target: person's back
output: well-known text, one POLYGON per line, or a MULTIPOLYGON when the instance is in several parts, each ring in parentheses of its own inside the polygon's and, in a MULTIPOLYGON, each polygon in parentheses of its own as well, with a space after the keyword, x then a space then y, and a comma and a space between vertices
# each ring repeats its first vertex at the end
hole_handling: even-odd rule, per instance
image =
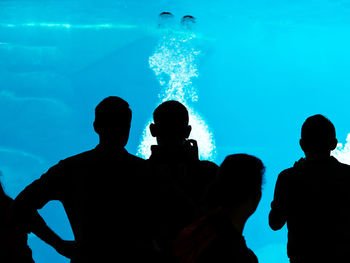
POLYGON ((149 246, 146 221, 147 209, 147 181, 145 171, 145 161, 128 153, 124 148, 128 138, 131 118, 131 111, 125 101, 115 97, 109 97, 101 102, 96 108, 96 118, 94 123, 95 131, 100 135, 100 144, 94 149, 66 159, 51 168, 40 178, 27 187, 16 199, 17 206, 28 206, 32 208, 39 209, 52 199, 61 201, 65 209, 78 245, 77 252, 72 262, 94 262, 116 260, 123 258, 124 262, 134 262, 144 258, 149 246))
POLYGON ((158 106, 153 115, 154 121, 150 127, 152 135, 157 138, 158 145, 152 145, 152 153, 148 162, 153 179, 158 189, 156 192, 155 200, 159 209, 156 211, 159 222, 159 232, 156 238, 161 249, 169 249, 172 241, 176 236, 180 230, 197 218, 201 215, 201 210, 205 208, 205 203, 203 203, 203 197, 208 185, 214 180, 217 170, 217 165, 208 161, 200 161, 198 157, 198 150, 196 141, 187 139, 191 131, 191 126, 188 125, 188 113, 186 107, 179 102, 175 101, 167 101, 158 106))
POLYGON ((303 124, 301 144, 307 158, 296 163, 293 167, 283 171, 279 176, 276 185, 274 200, 271 205, 270 220, 271 229, 277 230, 281 228, 286 221, 288 228, 288 256, 292 262, 316 262, 327 259, 335 262, 348 259, 347 250, 350 246, 350 214, 347 208, 350 202, 350 166, 339 162, 335 158, 330 156, 330 151, 336 147, 335 131, 334 126, 323 116, 317 115, 310 118, 303 124))
MULTIPOLYGON (((214 180, 217 170, 217 165, 214 163, 209 161, 205 161, 189 157, 188 154, 190 150, 186 147, 182 147, 169 152, 161 147, 153 146, 152 149, 152 154, 148 161, 150 169, 155 180, 162 185, 164 183, 162 190, 165 194, 167 191, 164 187, 170 186, 174 191, 187 198, 196 208, 195 214, 200 215, 203 209, 206 209, 206 205, 203 197, 210 183, 214 180)), ((192 148, 197 146, 188 146, 192 148)))

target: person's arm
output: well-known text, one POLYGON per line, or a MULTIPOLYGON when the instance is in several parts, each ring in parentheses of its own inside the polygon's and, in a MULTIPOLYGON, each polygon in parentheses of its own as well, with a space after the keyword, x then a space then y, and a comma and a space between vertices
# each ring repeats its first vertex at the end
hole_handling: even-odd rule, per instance
POLYGON ((60 254, 70 259, 74 257, 76 249, 77 246, 75 241, 66 241, 64 240, 55 233, 45 222, 38 212, 35 212, 33 216, 34 217, 32 220, 33 223, 30 230, 33 233, 42 240, 46 243, 51 246, 60 254))
POLYGON ((286 186, 286 174, 282 172, 278 177, 275 188, 274 197, 274 199, 271 204, 271 210, 269 214, 269 224, 272 230, 278 230, 282 228, 286 222, 287 218, 286 211, 287 200, 286 191, 287 191, 286 186))
POLYGON ((24 189, 17 197, 14 201, 13 206, 13 222, 24 231, 28 233, 32 232, 45 242, 55 248, 58 253, 70 258, 73 256, 75 248, 75 242, 62 240, 56 233, 49 228, 37 211, 37 209, 41 209, 46 203, 52 200, 61 200, 62 196, 63 178, 64 166, 63 168, 61 163, 51 168, 39 179, 35 181, 24 189))

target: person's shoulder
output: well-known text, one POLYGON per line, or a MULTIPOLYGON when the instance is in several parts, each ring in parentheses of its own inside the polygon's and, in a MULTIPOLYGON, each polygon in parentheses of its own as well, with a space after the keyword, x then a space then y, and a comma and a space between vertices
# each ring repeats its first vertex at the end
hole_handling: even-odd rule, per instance
POLYGON ((73 162, 81 160, 88 159, 95 156, 96 155, 96 151, 95 149, 91 149, 91 150, 86 151, 73 155, 62 160, 60 161, 65 162, 73 162))
POLYGON ((10 197, 6 195, 4 195, 0 201, 0 208, 3 213, 7 208, 11 207, 12 203, 13 203, 13 199, 10 197))
POLYGON ((350 165, 345 163, 341 162, 334 158, 335 161, 340 168, 346 171, 350 171, 350 165))
POLYGON ((276 187, 282 187, 282 185, 290 184, 293 181, 298 180, 299 177, 301 177, 297 175, 301 173, 294 167, 291 167, 284 170, 279 173, 277 178, 276 187))
POLYGON ((95 149, 91 149, 93 150, 89 150, 63 159, 58 162, 54 167, 58 167, 75 166, 79 165, 78 166, 82 163, 87 163, 89 162, 96 157, 95 149))
POLYGON ((148 174, 148 166, 147 161, 139 157, 129 153, 127 153, 125 162, 126 161, 125 166, 126 164, 127 169, 129 169, 134 172, 144 174, 148 174))
POLYGON ((285 169, 280 172, 278 176, 280 178, 287 178, 292 175, 298 172, 296 171, 295 167, 291 167, 286 169, 285 169))
POLYGON ((248 252, 249 258, 251 263, 257 263, 259 262, 257 257, 254 252, 250 249, 248 247, 248 252))
POLYGON ((333 162, 337 165, 337 169, 334 171, 338 171, 336 173, 345 177, 348 177, 350 181, 350 165, 349 165, 345 163, 343 163, 334 158, 335 161, 333 162))
POLYGON ((205 179, 211 181, 216 177, 217 173, 219 167, 213 162, 205 160, 201 160, 200 162, 199 160, 200 168, 200 176, 203 178, 207 178, 205 179))
POLYGON ((199 162, 202 167, 212 169, 218 169, 218 165, 211 161, 207 160, 200 160, 199 162))
POLYGON ((219 169, 218 165, 211 161, 205 160, 201 160, 197 163, 199 163, 200 170, 206 173, 210 174, 214 176, 216 176, 217 170, 219 169))
POLYGON ((146 164, 146 160, 130 153, 127 153, 128 159, 133 162, 142 164, 146 164))

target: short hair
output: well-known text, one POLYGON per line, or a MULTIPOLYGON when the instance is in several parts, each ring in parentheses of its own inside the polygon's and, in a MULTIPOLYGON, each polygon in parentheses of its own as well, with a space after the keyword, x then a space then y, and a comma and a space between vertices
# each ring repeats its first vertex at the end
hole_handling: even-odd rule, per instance
POLYGON ((329 150, 332 144, 336 139, 336 133, 335 128, 331 121, 327 118, 321 114, 317 114, 307 118, 302 126, 301 133, 301 138, 308 146, 308 148, 316 150, 329 150))
POLYGON ((116 96, 111 96, 104 99, 99 103, 95 109, 95 122, 99 123, 99 126, 104 127, 109 127, 114 125, 114 123, 118 123, 123 126, 130 126, 132 116, 132 112, 127 102, 121 98, 116 96))
POLYGON ((153 114, 154 123, 159 126, 166 128, 164 129, 172 128, 179 129, 187 127, 189 122, 189 116, 188 111, 185 106, 181 103, 177 101, 173 100, 172 100, 161 103, 157 108, 156 108, 153 114))
POLYGON ((246 154, 234 154, 226 157, 219 169, 217 177, 215 181, 210 188, 207 198, 207 201, 210 207, 216 207, 220 206, 225 207, 235 207, 238 205, 251 198, 260 198, 262 189, 263 180, 263 176, 265 172, 265 168, 261 160, 253 156, 246 154))

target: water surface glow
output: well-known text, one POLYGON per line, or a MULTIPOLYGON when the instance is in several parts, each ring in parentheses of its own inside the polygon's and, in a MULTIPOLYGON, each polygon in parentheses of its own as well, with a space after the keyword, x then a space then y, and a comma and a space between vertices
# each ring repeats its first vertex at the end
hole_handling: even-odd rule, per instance
POLYGON ((44 22, 38 23, 33 22, 29 23, 15 24, 4 23, 0 23, 0 27, 9 28, 44 28, 65 29, 135 29, 140 27, 136 25, 124 24, 80 24, 58 23, 48 23, 44 22))

